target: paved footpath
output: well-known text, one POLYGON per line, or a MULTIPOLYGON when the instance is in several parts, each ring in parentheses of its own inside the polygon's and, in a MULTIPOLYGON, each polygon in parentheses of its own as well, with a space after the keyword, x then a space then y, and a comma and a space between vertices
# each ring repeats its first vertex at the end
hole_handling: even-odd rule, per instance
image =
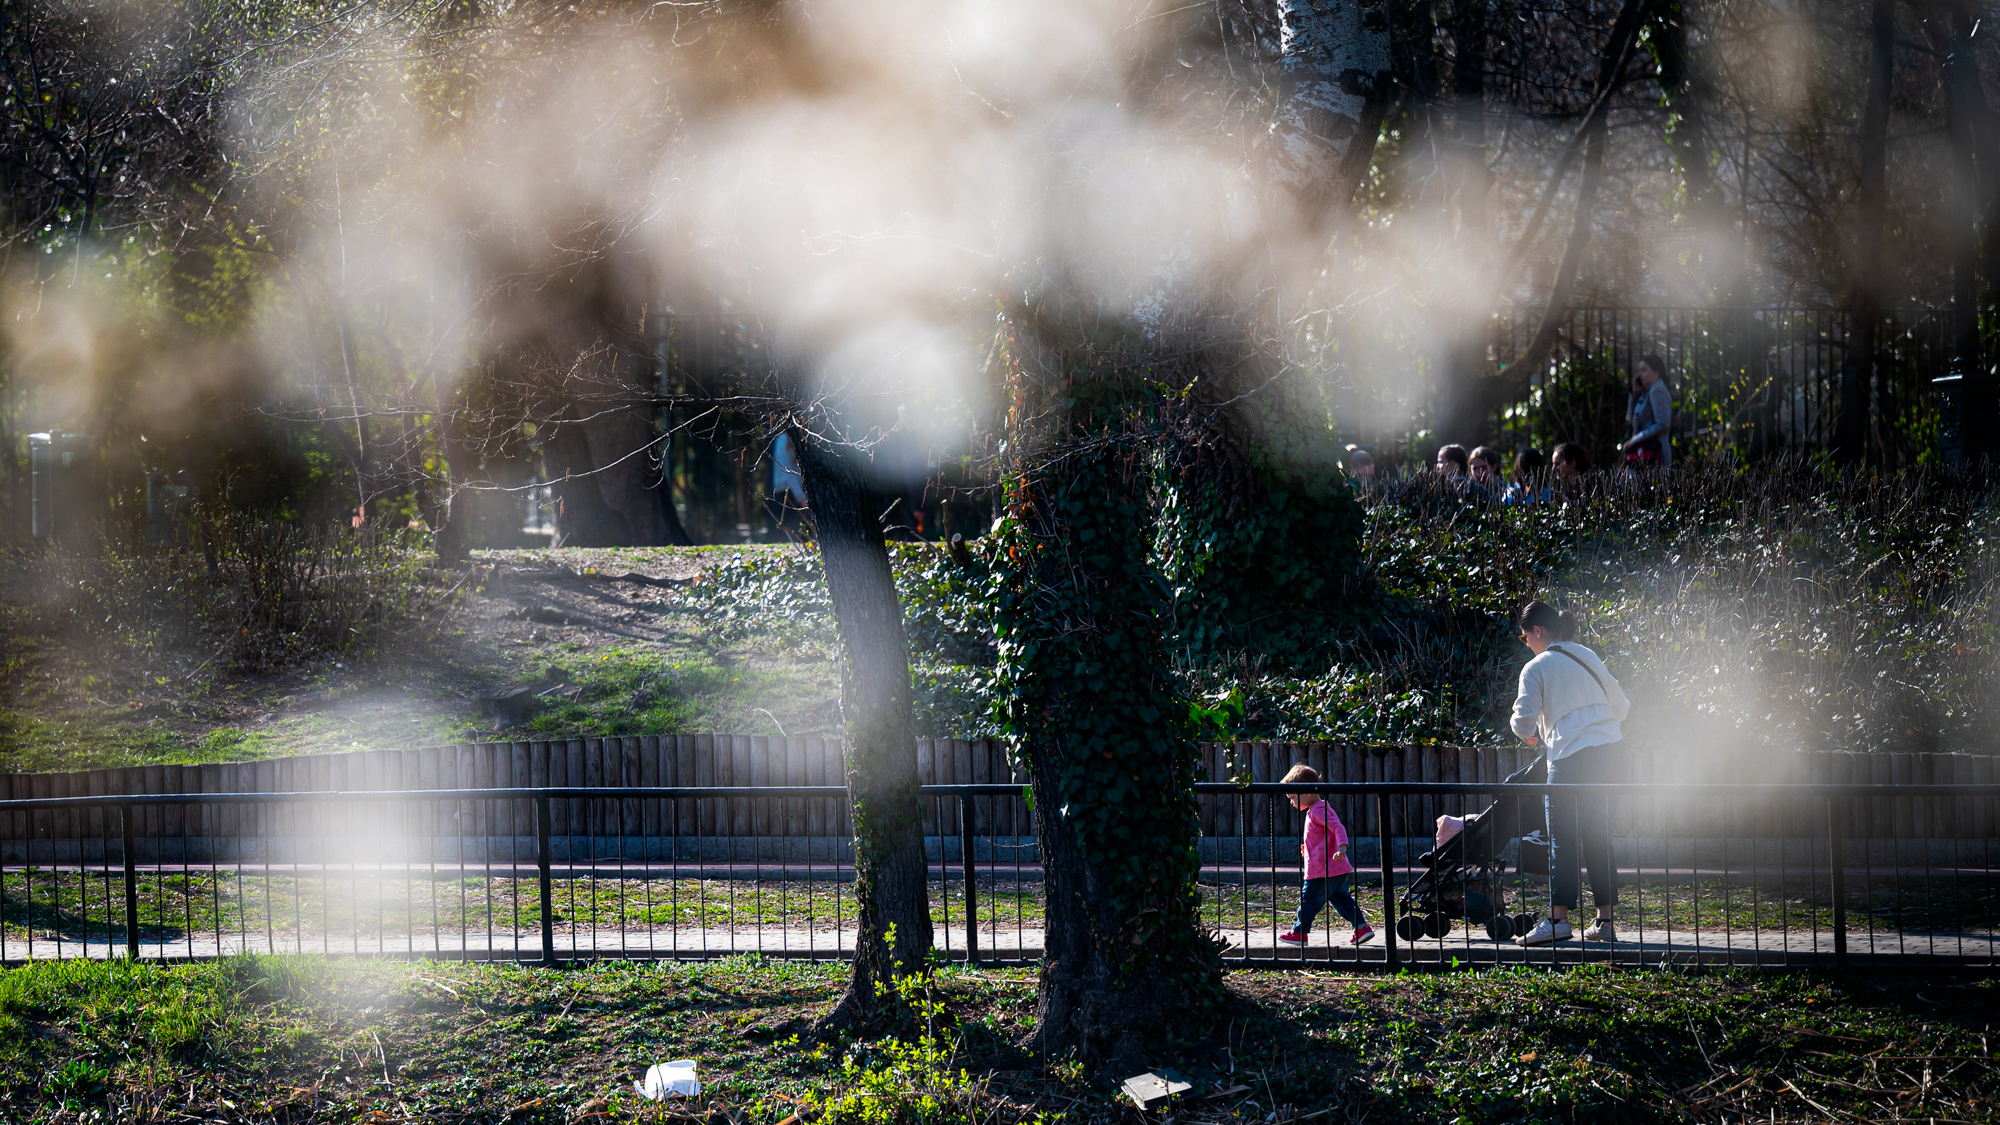
MULTIPOLYGON (((1836 956, 1831 932, 1623 931, 1624 940, 1608 945, 1573 942, 1526 950, 1462 928, 1444 938, 1397 943, 1401 962, 1438 965, 1606 963, 1628 965, 1703 965, 1830 966, 1836 956)), ((232 934, 197 936, 190 940, 141 942, 141 959, 202 959, 248 952, 402 958, 540 960, 539 932, 448 932, 385 936, 232 934)), ((692 959, 755 953, 773 956, 832 958, 852 953, 853 928, 762 928, 558 928, 554 941, 557 959, 595 956, 692 959)), ((1943 970, 1956 966, 2000 967, 2000 937, 1990 931, 1941 934, 1861 930, 1848 933, 1849 960, 1860 966, 1921 961, 1943 970)), ((1285 966, 1382 966, 1387 952, 1381 937, 1357 950, 1345 944, 1345 934, 1317 933, 1306 948, 1278 944, 1272 929, 1219 931, 1229 944, 1228 959, 1285 966)), ((87 942, 38 937, 32 942, 11 938, 0 953, 6 961, 124 957, 125 945, 95 935, 87 942)), ((1040 928, 982 928, 978 943, 980 960, 1025 961, 1040 957, 1044 940, 1040 928)), ((938 928, 935 941, 951 960, 964 957, 967 937, 962 926, 938 928)))

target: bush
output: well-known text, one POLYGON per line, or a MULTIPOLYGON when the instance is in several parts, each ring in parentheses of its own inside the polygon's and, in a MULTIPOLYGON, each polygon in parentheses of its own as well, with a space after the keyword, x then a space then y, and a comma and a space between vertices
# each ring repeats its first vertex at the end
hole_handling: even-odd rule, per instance
POLYGON ((1378 625, 1352 649, 1354 662, 1389 673, 1390 689, 1457 687, 1448 719, 1460 738, 1502 738, 1515 672, 1528 653, 1514 641, 1507 615, 1531 596, 1550 596, 1583 613, 1590 643, 1603 650, 1651 727, 1720 730, 1768 747, 1989 751, 1996 718, 1996 580, 2000 578, 2000 481, 1919 470, 1897 475, 1839 475, 1794 458, 1742 468, 1720 459, 1687 464, 1666 475, 1635 480, 1619 470, 1597 474, 1546 504, 1518 508, 1485 505, 1440 493, 1416 479, 1384 482, 1369 510, 1368 562, 1382 589, 1378 625))
POLYGON ((433 577, 427 539, 419 533, 308 527, 222 515, 198 519, 190 545, 155 551, 108 545, 92 556, 57 550, 36 557, 35 591, 47 633, 75 626, 190 677, 213 667, 262 675, 330 658, 379 656, 391 643, 421 636, 456 595, 456 586, 433 577))

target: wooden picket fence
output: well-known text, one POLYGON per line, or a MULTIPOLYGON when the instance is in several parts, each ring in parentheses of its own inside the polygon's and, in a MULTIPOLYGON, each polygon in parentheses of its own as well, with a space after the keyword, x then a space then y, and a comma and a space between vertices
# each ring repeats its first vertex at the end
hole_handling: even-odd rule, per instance
MULTIPOLYGON (((63 773, 0 775, 0 798, 133 794, 419 790, 570 786, 757 786, 842 784, 841 744, 836 739, 697 734, 692 735, 477 744, 195 765, 158 765, 63 773)), ((1533 759, 1526 748, 1348 744, 1317 742, 1243 742, 1204 747, 1204 766, 1210 780, 1275 781, 1302 760, 1334 782, 1496 782, 1533 759)), ((704 800, 553 803, 551 833, 562 836, 839 837, 848 832, 841 801, 797 800, 766 808, 749 800, 704 800)), ((1729 759, 1677 752, 1634 753, 1634 782, 1798 781, 1938 784, 1995 782, 1995 758, 1963 754, 1792 755, 1749 770, 1729 759)), ((1800 801, 1761 811, 1705 806, 1676 798, 1631 803, 1620 815, 1622 835, 1811 836, 1824 830, 1824 804, 1800 801)), ((139 809, 138 835, 171 838, 280 836, 312 831, 339 806, 270 805, 155 806, 139 809)), ((1876 800, 1856 808, 1852 836, 1967 839, 2000 838, 2000 800, 1966 797, 1946 800, 1876 800)), ((923 738, 916 749, 925 783, 1026 783, 999 743, 923 738)), ((1300 829, 1296 813, 1279 801, 1204 794, 1199 809, 1202 834, 1216 838, 1290 838, 1300 829)), ((532 837, 533 806, 519 802, 468 802, 456 813, 428 807, 412 832, 492 837, 532 837)), ((78 809, 0 812, 0 840, 89 839, 120 832, 115 811, 78 809)), ((1425 836, 1439 813, 1463 815, 1485 806, 1486 797, 1451 797, 1391 802, 1390 836, 1425 836)), ((1020 797, 979 797, 974 803, 974 834, 984 837, 1032 837, 1032 817, 1020 797)), ((1381 832, 1374 800, 1340 797, 1334 803, 1352 835, 1372 838, 1381 832)), ((949 838, 961 835, 958 800, 927 800, 925 834, 949 838)))

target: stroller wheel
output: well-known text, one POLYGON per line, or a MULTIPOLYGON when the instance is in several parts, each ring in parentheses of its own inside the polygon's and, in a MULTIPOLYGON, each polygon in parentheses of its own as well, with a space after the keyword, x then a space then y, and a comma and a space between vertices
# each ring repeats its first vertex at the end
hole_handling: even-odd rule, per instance
POLYGON ((1511 918, 1503 914, 1496 914, 1487 921, 1485 927, 1487 933, 1492 942, 1501 943, 1510 940, 1516 932, 1511 918))
POLYGON ((1433 939, 1440 939, 1450 933, 1454 927, 1453 919, 1442 913, 1433 913, 1424 916, 1424 931, 1426 936, 1433 939))
POLYGON ((1420 939, 1425 932, 1424 916, 1410 914, 1397 919, 1395 928, 1398 937, 1407 942, 1413 942, 1420 939))
POLYGON ((1525 934, 1533 929, 1537 921, 1537 916, 1531 913, 1520 913, 1512 917, 1514 931, 1518 934, 1525 934))

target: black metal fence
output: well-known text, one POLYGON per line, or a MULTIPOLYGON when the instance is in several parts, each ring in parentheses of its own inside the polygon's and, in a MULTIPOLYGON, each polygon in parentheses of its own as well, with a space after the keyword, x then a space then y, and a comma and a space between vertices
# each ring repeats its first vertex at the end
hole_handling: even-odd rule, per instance
MULTIPOLYGON (((1841 373, 1849 348, 1860 337, 1849 311, 1819 307, 1578 307, 1566 314, 1555 349, 1527 376, 1527 398, 1503 405, 1494 421, 1503 444, 1548 447, 1558 441, 1576 441, 1600 457, 1630 434, 1623 421, 1629 381, 1642 354, 1660 355, 1672 372, 1675 448, 1683 454, 1730 452, 1748 457, 1831 448, 1839 409, 1841 373)), ((1953 346, 1950 310, 1892 310, 1882 313, 1876 326, 1873 375, 1866 394, 1868 461, 1890 468, 1914 464, 1937 449, 1938 406, 1931 380, 1948 373, 1953 346)), ((1491 370, 1506 368, 1525 350, 1540 323, 1540 311, 1518 310, 1495 315, 1487 358, 1491 370)))
MULTIPOLYGON (((1200 840, 1203 921, 1226 941, 1231 962, 1272 966, 1389 968, 1586 962, 1993 970, 2000 960, 2000 785, 1509 786, 1492 783, 1201 784, 1213 829, 1200 840), (1549 798, 1601 811, 1615 880, 1598 871, 1599 892, 1616 886, 1616 940, 1521 948, 1511 938, 1550 907, 1549 858, 1534 837, 1549 798), (1303 945, 1280 940, 1298 923, 1301 821, 1294 796, 1322 793, 1344 825, 1367 826, 1349 838, 1354 894, 1378 936, 1358 947, 1332 910, 1321 913, 1303 945)), ((0 875, 0 961, 73 958, 197 959, 253 952, 545 962, 588 958, 843 957, 853 952, 855 915, 846 790, 835 786, 492 789, 337 793, 121 795, 0 801, 0 813, 29 819, 0 875)), ((1030 814, 1017 784, 924 786, 935 944, 949 958, 992 963, 1031 962, 1041 955, 1045 897, 1030 814)), ((1579 932, 1592 910, 1587 890, 1574 921, 1579 932)))

